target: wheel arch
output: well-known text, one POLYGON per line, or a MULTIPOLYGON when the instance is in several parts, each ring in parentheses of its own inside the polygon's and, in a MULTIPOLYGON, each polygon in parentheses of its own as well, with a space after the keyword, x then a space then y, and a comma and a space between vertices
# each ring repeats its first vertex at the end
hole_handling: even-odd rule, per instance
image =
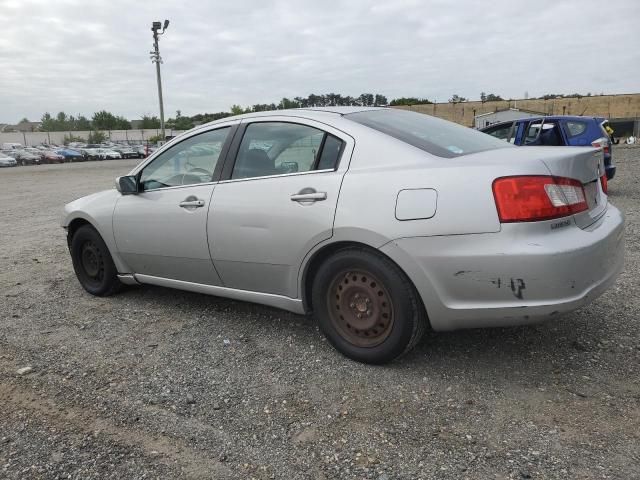
POLYGON ((341 250, 349 248, 358 248, 366 250, 394 264, 405 276, 414 289, 419 302, 425 313, 428 323, 430 324, 428 312, 425 304, 420 293, 413 280, 407 271, 392 258, 379 249, 365 243, 354 241, 341 240, 331 243, 325 245, 312 254, 306 264, 303 272, 301 289, 303 306, 305 312, 310 313, 313 309, 312 300, 312 291, 314 278, 320 266, 327 258, 341 250))
POLYGON ((94 225, 88 220, 84 218, 80 217, 76 217, 70 221, 67 227, 67 243, 69 247, 71 245, 71 241, 74 235, 78 229, 85 225, 89 225, 98 231, 95 225, 94 225))
POLYGON ((115 265, 118 273, 130 273, 131 269, 119 254, 111 231, 106 226, 101 224, 97 219, 84 212, 77 211, 69 214, 63 221, 63 225, 67 231, 67 245, 70 247, 73 236, 81 226, 89 225, 96 230, 104 242, 115 265))

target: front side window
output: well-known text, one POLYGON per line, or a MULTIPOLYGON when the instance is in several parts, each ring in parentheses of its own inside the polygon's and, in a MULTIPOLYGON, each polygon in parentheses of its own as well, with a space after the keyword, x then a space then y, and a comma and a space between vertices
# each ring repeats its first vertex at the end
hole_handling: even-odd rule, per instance
POLYGON ((309 171, 323 169, 335 168, 342 148, 342 141, 324 131, 304 125, 281 122, 259 122, 248 125, 239 148, 231 179, 251 178, 309 171))
POLYGON ((230 130, 230 126, 193 136, 175 145, 161 154, 142 170, 140 180, 141 190, 146 190, 211 182, 217 164, 225 141, 230 130))
POLYGON ((473 129, 427 115, 398 109, 380 109, 357 112, 345 115, 344 117, 397 139, 436 156, 450 158, 500 148, 510 148, 509 144, 491 136, 473 129))

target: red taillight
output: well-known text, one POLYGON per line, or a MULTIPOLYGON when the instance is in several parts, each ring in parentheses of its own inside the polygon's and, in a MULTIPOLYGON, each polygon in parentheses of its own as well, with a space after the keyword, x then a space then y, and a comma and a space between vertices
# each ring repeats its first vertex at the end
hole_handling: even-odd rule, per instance
POLYGON ((493 193, 501 223, 542 221, 572 215, 588 209, 583 186, 578 180, 563 177, 543 176, 514 176, 497 178, 493 183, 493 193))
POLYGON ((600 178, 601 185, 602 187, 602 191, 606 194, 608 194, 608 181, 605 173, 600 178))

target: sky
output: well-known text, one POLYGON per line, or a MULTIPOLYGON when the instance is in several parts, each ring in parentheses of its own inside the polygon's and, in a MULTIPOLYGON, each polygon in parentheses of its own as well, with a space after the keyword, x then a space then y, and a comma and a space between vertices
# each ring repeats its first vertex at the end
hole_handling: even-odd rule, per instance
POLYGON ((380 93, 388 97, 417 96, 445 102, 454 94, 477 100, 483 91, 509 98, 537 97, 546 93, 635 93, 640 91, 640 0, 537 0, 533 2, 461 0, 289 0, 181 1, 169 0, 0 0, 0 123, 17 123, 20 119, 39 120, 44 112, 91 115, 102 108, 133 120, 145 115, 159 115, 155 69, 148 55, 152 47, 151 21, 169 19, 171 25, 160 39, 165 116, 227 111, 234 104, 278 103, 281 98, 334 92, 355 97, 362 93, 380 93))

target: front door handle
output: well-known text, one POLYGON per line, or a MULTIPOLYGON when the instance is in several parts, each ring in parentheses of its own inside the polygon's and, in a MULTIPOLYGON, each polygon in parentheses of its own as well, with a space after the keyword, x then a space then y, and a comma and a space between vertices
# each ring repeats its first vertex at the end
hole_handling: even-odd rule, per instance
POLYGON ((318 192, 312 188, 306 188, 295 194, 291 196, 291 200, 298 202, 311 202, 322 201, 327 199, 327 192, 318 192))
POLYGON ((179 203, 181 204, 178 205, 183 208, 199 208, 204 206, 205 204, 204 200, 194 199, 189 198, 179 203))

